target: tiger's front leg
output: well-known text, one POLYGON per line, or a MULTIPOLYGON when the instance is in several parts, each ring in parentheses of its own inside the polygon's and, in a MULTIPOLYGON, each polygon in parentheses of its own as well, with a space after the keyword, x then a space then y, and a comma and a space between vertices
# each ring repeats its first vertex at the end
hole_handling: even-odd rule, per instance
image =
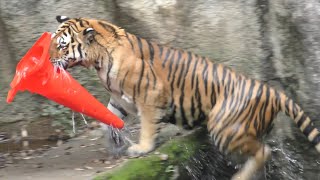
MULTIPOLYGON (((125 146, 126 145, 124 137, 123 132, 120 132, 119 130, 112 127, 103 123, 100 123, 101 126, 104 132, 104 136, 106 141, 106 145, 108 146, 109 154, 110 152, 113 156, 117 156, 121 153, 125 146)), ((111 97, 108 104, 107 108, 114 114, 118 117, 123 120, 128 114, 115 99, 111 97)))
POLYGON ((160 120, 163 116, 163 110, 157 108, 149 107, 142 107, 140 112, 139 113, 141 124, 140 136, 138 145, 137 143, 128 148, 128 155, 132 157, 137 157, 145 154, 155 149, 155 141, 159 132, 159 124, 160 120))

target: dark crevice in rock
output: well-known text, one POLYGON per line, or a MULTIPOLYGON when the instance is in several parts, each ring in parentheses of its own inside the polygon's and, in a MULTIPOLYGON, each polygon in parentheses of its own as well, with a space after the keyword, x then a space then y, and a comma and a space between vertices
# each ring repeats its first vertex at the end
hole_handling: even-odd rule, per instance
POLYGON ((269 17, 269 8, 270 8, 268 0, 257 0, 256 5, 258 10, 257 15, 259 15, 259 25, 260 29, 259 29, 261 37, 262 45, 261 44, 261 49, 263 52, 263 56, 261 60, 264 67, 263 70, 264 72, 261 74, 262 80, 267 81, 271 80, 276 78, 276 73, 275 75, 276 70, 273 65, 273 58, 274 56, 271 42, 270 42, 269 23, 268 21, 269 17))
MULTIPOLYGON (((0 42, 1 50, 2 51, 7 53, 8 55, 8 57, 7 58, 1 57, 3 58, 1 62, 1 63, 5 63, 7 65, 4 65, 9 69, 9 73, 6 75, 10 74, 14 74, 12 73, 15 72, 15 64, 11 62, 14 62, 14 59, 16 59, 15 55, 13 51, 9 51, 12 49, 12 46, 10 42, 9 41, 7 33, 6 25, 2 17, 1 8, 0 10, 0 38, 2 42, 0 42), (2 49, 3 48, 5 49, 2 49)), ((3 68, 5 66, 0 66, 3 68)))

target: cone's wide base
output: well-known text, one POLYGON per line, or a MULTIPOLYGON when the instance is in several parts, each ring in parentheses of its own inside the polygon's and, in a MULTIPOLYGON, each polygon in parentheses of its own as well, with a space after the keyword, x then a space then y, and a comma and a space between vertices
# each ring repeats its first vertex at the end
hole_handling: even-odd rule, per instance
POLYGON ((8 92, 7 101, 9 103, 13 101, 14 97, 18 91, 23 91, 27 90, 33 93, 39 94, 64 106, 68 107, 74 111, 79 112, 112 126, 116 128, 122 128, 124 125, 123 121, 116 116, 111 112, 101 103, 95 98, 73 78, 68 72, 56 70, 49 60, 49 50, 51 38, 51 33, 45 32, 37 41, 21 60, 17 66, 15 76, 10 85, 12 89, 8 92))

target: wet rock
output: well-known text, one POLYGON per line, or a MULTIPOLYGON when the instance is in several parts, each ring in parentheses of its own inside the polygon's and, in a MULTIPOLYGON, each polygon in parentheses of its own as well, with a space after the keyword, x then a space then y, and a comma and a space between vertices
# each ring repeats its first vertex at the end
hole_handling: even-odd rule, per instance
POLYGON ((56 141, 60 140, 65 141, 71 138, 70 137, 69 135, 64 135, 66 134, 61 135, 55 134, 57 135, 49 135, 47 139, 49 141, 56 141))
POLYGON ((7 164, 6 159, 2 154, 1 152, 0 154, 0 168, 4 168, 6 165, 7 164))
POLYGON ((106 160, 104 161, 103 162, 103 163, 108 165, 112 163, 111 162, 107 160, 106 160))
POLYGON ((65 150, 69 150, 73 148, 72 146, 69 146, 65 148, 65 150))
POLYGON ((7 141, 8 139, 9 141, 10 135, 9 137, 8 133, 0 133, 0 143, 3 142, 7 141))
POLYGON ((36 168, 43 168, 43 163, 36 163, 38 164, 34 164, 33 167, 36 168))
POLYGON ((162 154, 159 156, 162 161, 164 161, 168 160, 169 156, 166 154, 162 154))

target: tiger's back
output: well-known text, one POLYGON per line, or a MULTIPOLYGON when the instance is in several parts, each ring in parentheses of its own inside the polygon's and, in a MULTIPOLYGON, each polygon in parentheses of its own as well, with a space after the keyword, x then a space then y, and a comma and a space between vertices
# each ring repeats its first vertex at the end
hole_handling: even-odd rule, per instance
POLYGON ((125 116, 126 112, 137 113, 141 122, 140 141, 128 149, 129 155, 140 155, 153 151, 155 142, 159 129, 158 123, 166 116, 170 116, 171 122, 189 129, 205 121, 207 122, 208 131, 221 151, 231 153, 238 152, 251 157, 246 163, 243 169, 236 174, 233 178, 249 179, 255 171, 261 168, 270 156, 270 148, 259 139, 269 128, 272 121, 279 111, 284 112, 293 119, 300 129, 316 147, 320 153, 320 135, 310 119, 299 106, 284 94, 259 81, 248 78, 220 64, 215 63, 204 57, 185 51, 162 46, 133 35, 118 27, 107 22, 88 19, 64 19, 62 24, 53 38, 51 52, 53 62, 66 68, 76 65, 91 66, 95 67, 102 82, 111 97, 108 108, 121 117, 125 116))
MULTIPOLYGON (((144 97, 150 97, 148 94, 149 85, 161 81, 169 97, 167 106, 172 109, 172 123, 180 125, 186 128, 191 128, 199 124, 204 120, 207 120, 210 113, 215 108, 221 110, 215 120, 209 122, 208 128, 210 132, 225 115, 231 121, 239 118, 240 115, 255 102, 258 104, 264 104, 263 114, 259 114, 262 120, 255 123, 260 125, 257 129, 256 135, 261 134, 270 124, 273 118, 279 110, 278 105, 274 102, 275 94, 279 92, 256 80, 252 80, 242 75, 235 72, 229 68, 213 62, 207 58, 199 56, 190 52, 160 46, 142 39, 138 40, 144 42, 135 48, 133 45, 132 49, 145 49, 143 54, 147 59, 146 63, 148 67, 152 69, 153 73, 144 72, 146 75, 142 77, 142 82, 145 80, 147 84, 143 93, 144 97), (256 101, 257 98, 261 98, 260 101, 256 101), (263 121, 263 125, 259 124, 263 121), (157 74, 155 76, 150 74, 157 74), (249 100, 251 97, 252 101, 249 100)), ((132 35, 128 35, 129 42, 133 42, 135 40, 132 35)), ((261 105, 253 108, 258 110, 262 108, 261 105)), ((144 103, 148 103, 148 98, 144 98, 144 103)), ((144 84, 138 83, 142 87, 144 84)))

